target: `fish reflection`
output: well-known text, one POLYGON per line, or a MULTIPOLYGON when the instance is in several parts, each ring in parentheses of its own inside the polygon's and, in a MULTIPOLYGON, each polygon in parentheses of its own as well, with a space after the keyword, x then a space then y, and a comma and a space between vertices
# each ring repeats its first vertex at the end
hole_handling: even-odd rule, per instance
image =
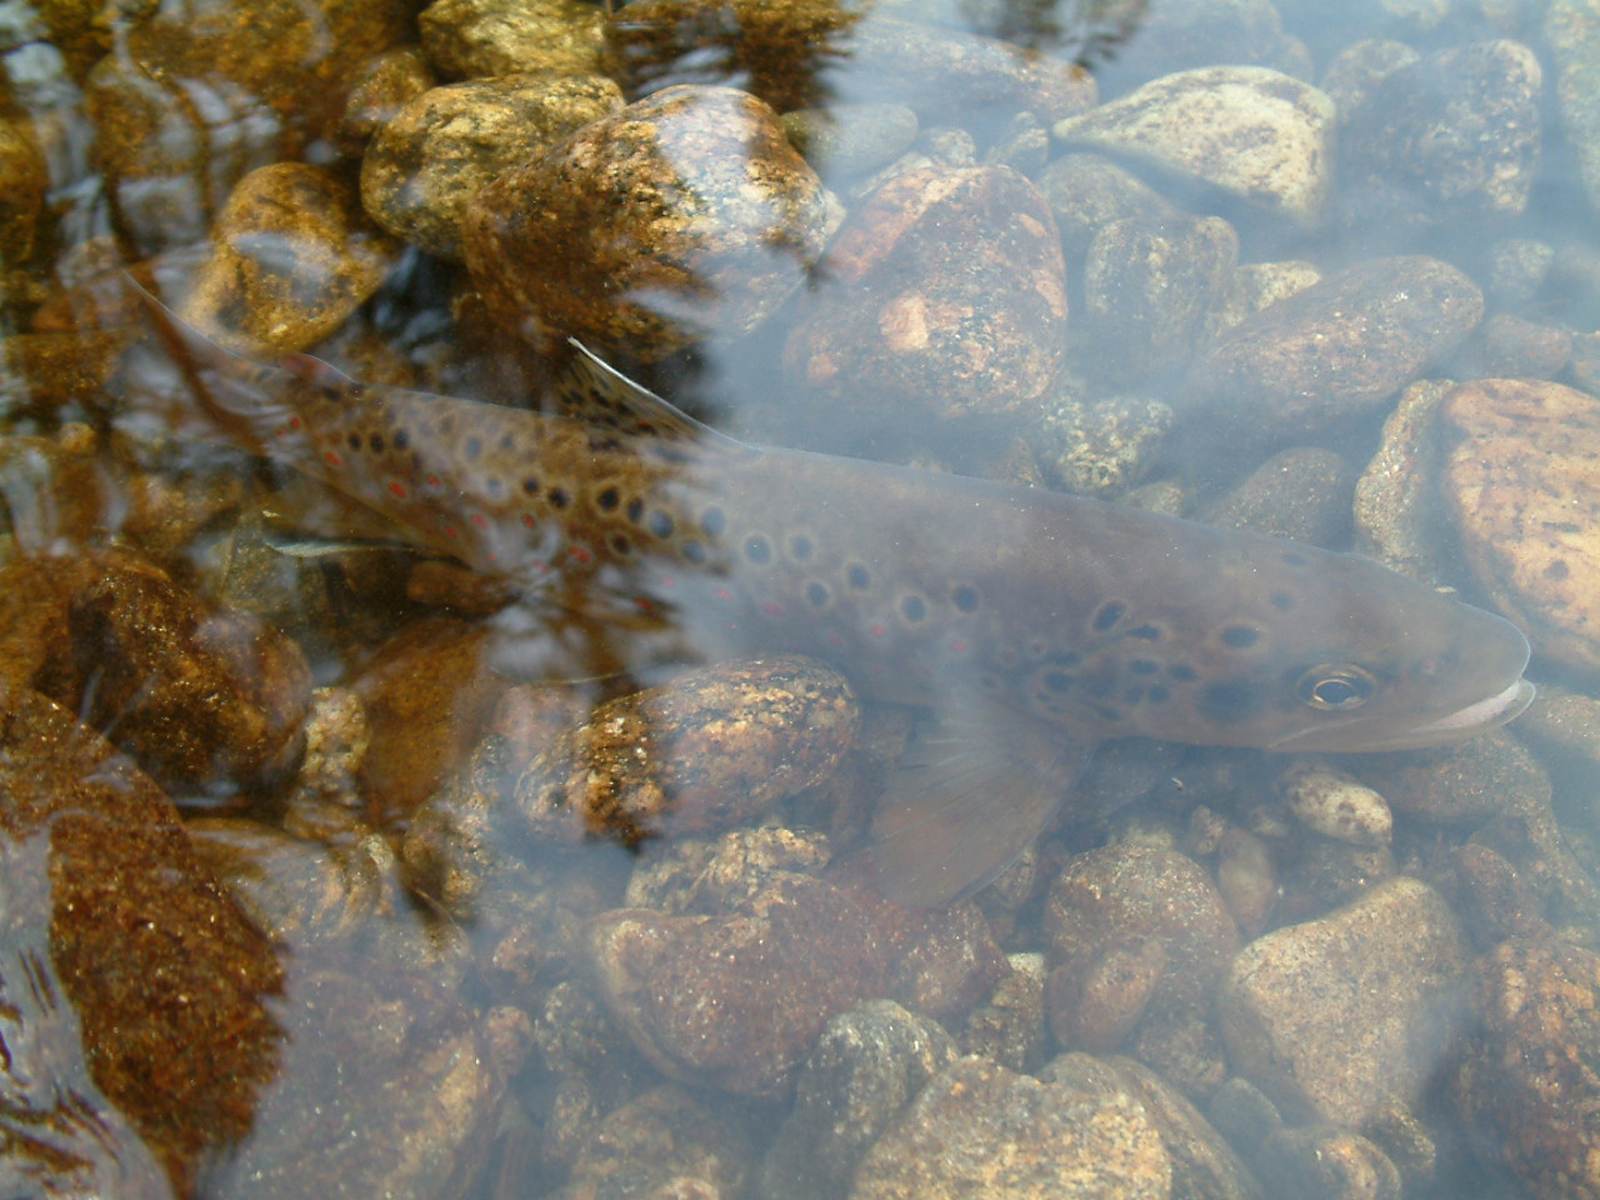
POLYGON ((941 904, 990 880, 1041 830, 1094 743, 1134 735, 1205 745, 1353 752, 1426 746, 1469 736, 1513 719, 1531 701, 1527 641, 1513 625, 1359 558, 1052 493, 844 458, 739 444, 697 423, 578 348, 560 390, 564 406, 584 417, 556 416, 357 383, 309 357, 265 367, 228 355, 152 302, 201 398, 236 437, 390 516, 415 544, 517 581, 527 594, 607 630, 650 618, 702 662, 756 649, 803 652, 843 666, 865 697, 931 707, 938 727, 893 777, 877 815, 868 860, 887 894, 913 904, 941 904))

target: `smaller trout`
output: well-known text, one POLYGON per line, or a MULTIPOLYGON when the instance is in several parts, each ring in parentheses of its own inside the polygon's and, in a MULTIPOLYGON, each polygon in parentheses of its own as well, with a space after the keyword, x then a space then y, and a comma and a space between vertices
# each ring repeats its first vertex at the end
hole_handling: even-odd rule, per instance
POLYGON ((1531 701, 1528 642, 1513 625, 1362 559, 1244 532, 1225 531, 1067 495, 818 454, 742 446, 701 425, 580 350, 561 392, 584 420, 357 383, 309 357, 261 366, 225 353, 148 298, 204 405, 233 436, 389 516, 412 543, 594 612, 648 612, 669 623, 687 658, 704 662, 739 653, 794 650, 840 665, 865 697, 931 707, 939 727, 888 784, 867 857, 888 895, 911 904, 941 904, 989 881, 1046 825, 1092 745, 1125 736, 1285 751, 1378 751, 1462 739, 1515 718, 1531 701))

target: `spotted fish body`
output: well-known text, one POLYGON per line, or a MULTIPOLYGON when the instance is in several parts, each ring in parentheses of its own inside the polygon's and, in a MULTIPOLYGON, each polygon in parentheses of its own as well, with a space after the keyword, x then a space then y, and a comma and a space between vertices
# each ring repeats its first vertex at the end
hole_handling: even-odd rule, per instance
POLYGON ((739 652, 792 649, 840 664, 866 696, 933 706, 950 734, 885 802, 877 853, 891 892, 917 903, 939 903, 992 875, 1045 823, 1083 746, 1135 734, 1199 744, 1356 751, 1423 745, 1467 735, 1516 716, 1531 698, 1525 638, 1510 624, 1360 559, 1252 534, 1219 530, 1071 496, 830 456, 740 445, 713 433, 580 354, 568 397, 591 415, 577 419, 356 383, 310 360, 279 368, 243 363, 177 326, 208 404, 229 427, 275 457, 388 515, 418 544, 559 597, 613 597, 622 605, 669 621, 679 641, 704 660, 739 652))

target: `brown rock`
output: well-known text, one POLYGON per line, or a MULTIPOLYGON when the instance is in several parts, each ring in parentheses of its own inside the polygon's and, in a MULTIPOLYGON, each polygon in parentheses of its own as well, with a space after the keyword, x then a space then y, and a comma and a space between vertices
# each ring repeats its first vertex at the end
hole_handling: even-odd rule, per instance
POLYGON ((1065 1195, 1091 1200, 1157 1200, 1171 1194, 1172 1163, 1142 1105, 1128 1093, 1085 1092, 1059 1084, 1047 1084, 973 1057, 960 1059, 931 1080, 901 1118, 868 1152, 856 1174, 850 1200, 930 1200, 977 1195, 1003 1200, 1036 1200, 1065 1195))
POLYGON ((1204 523, 1227 528, 1246 529, 1316 545, 1334 547, 1344 542, 1348 531, 1353 471, 1338 453, 1317 447, 1292 447, 1275 453, 1203 513, 1204 523))
POLYGON ((448 77, 475 78, 541 71, 553 76, 590 74, 599 69, 604 43, 605 11, 579 0, 520 0, 515 4, 500 0, 435 0, 418 17, 422 46, 432 66, 448 77))
POLYGON ((1466 947, 1456 920, 1438 894, 1416 879, 1397 878, 1372 889, 1351 905, 1317 920, 1276 930, 1248 945, 1233 962, 1217 1003, 1233 1066, 1294 1112, 1357 1128, 1382 1102, 1414 1100, 1437 1062, 1434 1039, 1444 1036, 1439 1008, 1466 969, 1466 947))
POLYGON ((646 1092, 601 1119, 572 1166, 567 1187, 552 1193, 552 1200, 585 1200, 599 1196, 648 1195, 716 1198, 739 1196, 753 1167, 752 1151, 735 1124, 712 1113, 681 1089, 669 1084, 646 1092))
POLYGON ((539 159, 558 141, 581 126, 623 107, 622 93, 615 83, 599 75, 553 78, 541 75, 513 75, 435 88, 415 97, 376 133, 362 161, 361 199, 370 216, 392 234, 442 258, 461 259, 461 223, 484 185, 539 159))
POLYGON ((45 163, 33 139, 20 123, 0 119, 0 198, 0 260, 9 266, 22 262, 31 254, 49 180, 45 163))
POLYGON ((265 999, 282 987, 283 975, 267 941, 195 857, 171 803, 152 782, 65 710, 33 691, 7 689, 0 720, 0 831, 4 833, 7 939, 26 936, 27 928, 49 922, 48 960, 36 965, 47 977, 20 988, 56 987, 75 1010, 93 1085, 124 1114, 165 1167, 178 1194, 189 1194, 201 1155, 233 1145, 252 1129, 261 1092, 276 1072, 283 1034, 265 999))
POLYGON ((1475 1135, 1474 1144, 1515 1173, 1538 1200, 1593 1200, 1600 1195, 1600 1149, 1593 1123, 1584 1118, 1600 1104, 1600 1050, 1594 1013, 1600 1004, 1600 957, 1592 951, 1549 939, 1507 941, 1477 962, 1474 1008, 1480 1024, 1451 1083, 1456 1106, 1475 1135))
POLYGON ((913 414, 941 417, 1004 412, 1044 392, 1060 368, 1067 311, 1064 262, 1051 211, 1031 183, 1007 167, 929 168, 898 176, 875 193, 840 232, 821 267, 825 284, 812 293, 810 313, 790 335, 784 353, 785 369, 798 386, 826 394, 835 407, 848 405, 854 415, 904 421, 913 414))
POLYGON ((1526 628, 1537 653, 1586 672, 1600 671, 1600 575, 1600 542, 1596 538, 1592 463, 1600 448, 1600 399, 1574 389, 1543 381, 1501 379, 1465 383, 1450 394, 1441 411, 1450 445, 1444 464, 1444 493, 1476 582, 1502 609, 1526 628))
POLYGON ((653 360, 705 337, 748 334, 801 285, 838 219, 830 196, 787 140, 771 109, 751 95, 729 88, 684 86, 659 92, 580 129, 544 156, 482 189, 462 229, 466 261, 487 302, 507 329, 534 336, 558 331, 577 336, 597 350, 653 360), (597 212, 595 196, 610 197, 597 212))
POLYGON ((398 114, 407 104, 433 87, 435 82, 422 54, 417 47, 407 45, 375 56, 364 65, 349 93, 335 135, 341 152, 351 158, 359 158, 373 136, 398 114))
POLYGON ((336 330, 381 285, 396 249, 389 239, 367 226, 349 186, 318 168, 303 163, 280 163, 254 171, 240 181, 214 222, 212 255, 200 268, 180 313, 186 321, 228 348, 247 355, 279 354, 309 348, 336 330))
POLYGON ((1372 414, 1428 365, 1450 350, 1479 322, 1483 306, 1481 292, 1471 280, 1446 262, 1422 257, 1376 259, 1346 269, 1254 315, 1221 336, 1190 370, 1186 414, 1238 453, 1241 446, 1313 436, 1345 419, 1372 414))

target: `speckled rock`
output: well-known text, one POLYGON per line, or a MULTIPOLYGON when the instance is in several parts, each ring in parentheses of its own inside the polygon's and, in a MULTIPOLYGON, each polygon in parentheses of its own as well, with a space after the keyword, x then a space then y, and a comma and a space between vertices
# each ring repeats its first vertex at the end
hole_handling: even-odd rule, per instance
POLYGON ((832 1018, 796 1075, 794 1104, 764 1160, 757 1192, 762 1200, 808 1200, 820 1196, 845 1195, 860 1158, 931 1078, 957 1058, 957 1047, 941 1026, 890 1001, 874 999, 832 1018))
POLYGON ((1044 392, 1060 367, 1067 309, 1064 265, 1050 210, 1031 183, 1007 167, 925 169, 899 176, 879 190, 843 228, 820 266, 824 282, 812 293, 809 314, 788 338, 783 361, 791 378, 864 416, 893 413, 896 421, 1006 411, 1044 392))
POLYGON ((1032 441, 1042 472, 1059 488, 1072 493, 1108 498, 1125 492, 1148 474, 1175 420, 1171 407, 1162 400, 1130 395, 1110 395, 1091 402, 1083 398, 1077 382, 1063 375, 1042 399, 1032 441))
POLYGON ((1251 530, 1316 545, 1334 547, 1343 543, 1348 531, 1353 470, 1340 455, 1330 450, 1314 447, 1292 447, 1274 454, 1204 512, 1202 519, 1213 526, 1251 530))
POLYGON ((1318 920, 1276 930, 1248 945, 1232 964, 1218 1001, 1222 1028, 1234 1066, 1294 1113, 1356 1127, 1385 1100, 1413 1101, 1436 1064, 1437 1039, 1446 1034, 1438 1007, 1459 983, 1466 968, 1466 946, 1456 920, 1438 894, 1416 879, 1398 878, 1378 886, 1347 907, 1318 920))
POLYGON ((1401 69, 1417 63, 1422 57, 1416 50, 1402 41, 1379 38, 1369 38, 1349 44, 1328 63, 1318 85, 1335 102, 1341 127, 1371 99, 1372 95, 1388 76, 1401 69))
POLYGON ((428 618, 412 623, 382 646, 352 684, 366 712, 370 731, 369 748, 361 763, 360 782, 371 813, 380 827, 413 812, 434 790, 453 766, 464 760, 481 733, 506 682, 494 673, 488 663, 488 630, 449 618, 428 618))
POLYGON ((1582 692, 1573 691, 1556 684, 1541 683, 1538 694, 1517 725, 1517 736, 1539 750, 1562 759, 1600 768, 1600 699, 1582 692))
POLYGON ((1470 44, 1434 53, 1388 74, 1359 108, 1350 113, 1340 134, 1341 186, 1346 218, 1359 228, 1377 224, 1390 236, 1398 226, 1425 227, 1452 219, 1515 218, 1526 208, 1541 155, 1539 103, 1543 84, 1538 59, 1530 48, 1518 42, 1502 40, 1470 44))
POLYGON ((362 161, 361 184, 362 203, 371 217, 396 237, 444 258, 461 259, 461 222, 483 186, 538 159, 573 130, 623 107, 622 93, 615 83, 601 76, 512 75, 435 88, 413 99, 376 133, 362 161))
POLYGON ((408 45, 377 55, 366 63, 350 91, 336 131, 336 141, 342 153, 351 158, 359 158, 372 137, 412 101, 435 86, 435 81, 419 48, 408 45))
POLYGON ((1595 1013, 1600 1004, 1600 957, 1590 950, 1552 940, 1514 940, 1503 944, 1477 962, 1474 1010, 1478 1023, 1451 1086, 1458 1111, 1476 1135, 1475 1144, 1489 1157, 1511 1168, 1537 1200, 1593 1200, 1600 1195, 1600 1141, 1588 1116, 1600 1102, 1600 1052, 1595 1013))
POLYGON ((1272 0, 1148 0, 1142 5, 1108 5, 1106 13, 1095 17, 1105 22, 1115 14, 1135 23, 1136 35, 1114 43, 1116 51, 1095 62, 1096 75, 1108 91, 1119 93, 1138 83, 1174 72, 1221 63, 1269 66, 1294 73, 1287 64, 1295 55, 1272 0))
POLYGON ((1242 933, 1248 937, 1256 936, 1264 930, 1281 890, 1278 872, 1270 849, 1264 840, 1248 830, 1235 827, 1223 834, 1217 853, 1216 871, 1217 887, 1242 933))
POLYGON ((903 154, 916 139, 920 127, 915 112, 901 103, 848 103, 788 112, 780 120, 791 141, 827 184, 879 169, 903 154))
POLYGON ((1378 448, 1356 482, 1353 509, 1355 544, 1359 551, 1412 578, 1430 582, 1441 577, 1438 540, 1433 523, 1437 513, 1437 473, 1438 445, 1435 435, 1437 410, 1454 385, 1450 381, 1420 380, 1405 389, 1397 405, 1384 424, 1378 448))
POLYGON ((1114 221, 1135 220, 1157 224, 1178 219, 1183 215, 1172 203, 1125 168, 1099 154, 1069 153, 1050 163, 1038 178, 1038 186, 1054 213, 1066 253, 1074 258, 1085 253, 1097 232, 1114 221))
POLYGON ((1538 295, 1550 275, 1556 250, 1547 242, 1523 238, 1507 238, 1496 242, 1490 248, 1486 286, 1489 296, 1498 303, 1511 308, 1527 304, 1538 295))
POLYGON ((1232 286, 1225 302, 1214 314, 1217 331, 1235 326, 1247 318, 1320 282, 1323 276, 1315 264, 1301 260, 1241 264, 1233 273, 1232 286))
POLYGON ((1600 541, 1596 541, 1592 463, 1600 448, 1600 399, 1554 383, 1526 380, 1485 380, 1461 385, 1445 401, 1441 411, 1450 445, 1444 464, 1443 488, 1477 585, 1528 632, 1537 653, 1586 672, 1600 671, 1600 541))
POLYGON ((148 251, 204 240, 217 206, 240 178, 256 167, 298 158, 312 140, 333 133, 359 65, 403 39, 406 15, 392 5, 371 0, 223 0, 196 12, 149 8, 122 33, 118 52, 102 58, 85 80, 85 98, 95 130, 94 154, 123 230, 148 251), (196 107, 194 95, 212 96, 217 108, 196 107))
POLYGON ((1315 1125, 1307 1128, 1277 1130, 1264 1139, 1256 1157, 1262 1179, 1273 1195, 1302 1197, 1306 1200, 1402 1200, 1404 1182, 1395 1164, 1369 1139, 1351 1131, 1315 1125))
POLYGON ((1216 217, 1150 222, 1132 218, 1102 225, 1087 248, 1083 279, 1085 335, 1096 349, 1084 364, 1095 373, 1119 382, 1175 371, 1186 365, 1198 339, 1207 332, 1230 290, 1239 252, 1238 235, 1226 221, 1216 217))
POLYGON ((523 1012, 506 1006, 477 1011, 418 972, 411 977, 392 977, 367 963, 298 971, 275 1011, 282 1025, 284 1049, 273 1088, 262 1099, 253 1136, 213 1164, 206 1180, 208 1192, 270 1196, 340 1195, 445 1195, 475 1173, 497 1128, 508 1087, 527 1055, 531 1041, 531 1023, 523 1012))
POLYGON ((26 259, 32 251, 49 179, 45 163, 32 137, 18 123, 0 119, 0 198, 0 264, 9 269, 26 259))
MULTIPOLYGON (((242 1138, 251 1128, 257 1100, 276 1071, 283 1033, 269 999, 282 988, 283 975, 270 945, 193 853, 172 804, 154 783, 62 707, 31 691, 6 689, 0 725, 0 828, 6 889, 0 924, 8 962, 29 946, 39 951, 25 974, 6 968, 7 997, 5 1074, 13 1070, 12 1045, 25 1055, 32 1039, 16 1023, 41 1016, 28 998, 52 994, 71 1006, 88 1071, 87 1088, 74 1107, 79 1125, 105 1100, 121 1111, 109 1125, 113 1135, 126 1119, 149 1147, 128 1162, 128 1176, 137 1179, 144 1153, 154 1154, 167 1171, 174 1195, 191 1193, 202 1156, 242 1138)), ((26 1100, 54 1107, 47 1093, 26 1100)))
POLYGON ((737 81, 780 111, 818 105, 837 95, 857 100, 887 99, 908 105, 923 115, 943 115, 988 125, 1019 110, 1030 110, 1051 121, 1083 110, 1095 102, 1095 85, 1088 70, 1052 57, 1025 55, 1006 42, 865 11, 862 6, 830 0, 731 0, 731 4, 697 0, 635 0, 625 21, 612 22, 607 33, 631 95, 669 85, 707 80, 707 52, 721 52, 716 82, 737 81))
POLYGON ((1319 90, 1267 67, 1219 66, 1185 71, 1154 80, 1130 94, 1053 126, 1054 138, 1070 146, 1088 146, 1129 157, 1196 183, 1216 187, 1268 212, 1312 226, 1321 218, 1331 182, 1335 112, 1333 102, 1319 90))
MULTIPOLYGON (((1047 958, 1053 969, 1047 999, 1052 1029, 1063 1046, 1081 1045, 1078 1002, 1085 987, 1094 982, 1097 994, 1124 978, 1139 1002, 1123 1007, 1137 1015, 1128 1021, 1166 1021, 1178 1015, 1206 1012, 1211 991, 1239 945, 1237 931, 1211 880, 1195 862, 1173 851, 1121 844, 1081 854, 1070 861, 1051 887, 1043 919, 1047 958), (1126 971, 1116 966, 1133 947, 1143 947, 1128 962, 1140 966, 1126 971)), ((1108 1038, 1096 1037, 1101 1048, 1109 1050, 1108 1038)))
POLYGON ((513 331, 533 338, 556 331, 577 336, 598 351, 659 358, 703 338, 749 333, 800 286, 839 220, 836 204, 788 141, 770 108, 751 95, 729 88, 686 86, 666 89, 582 128, 538 159, 482 188, 462 227, 466 261, 497 320, 513 331), (612 197, 597 217, 594 196, 612 197))
POLYGON ((1291 767, 1280 775, 1279 784, 1291 813, 1309 829, 1322 836, 1357 845, 1387 845, 1393 836, 1393 814, 1382 795, 1342 772, 1320 764, 1302 763, 1291 767))
POLYGON ((330 335, 377 289, 392 264, 397 248, 387 237, 366 225, 352 190, 331 174, 304 163, 279 163, 256 170, 240 180, 213 224, 213 252, 197 271, 193 287, 181 307, 181 317, 225 347, 245 355, 267 356, 306 349, 330 335))
POLYGON ((1489 846, 1474 841, 1455 849, 1451 857, 1454 868, 1458 911, 1464 927, 1477 948, 1486 951, 1511 938, 1542 938, 1551 934, 1552 930, 1538 897, 1513 864, 1489 846))
POLYGON ((1172 1196, 1181 1200, 1256 1200, 1263 1194, 1251 1171, 1217 1130, 1182 1094, 1156 1073, 1135 1060, 1119 1056, 1100 1060, 1081 1053, 1068 1053, 1054 1059, 1038 1074, 1045 1082, 1108 1095, 1126 1093, 1138 1101, 1157 1130, 1172 1162, 1172 1196))
POLYGON ((1431 363, 1450 351, 1479 323, 1483 307, 1482 294, 1470 279, 1447 263, 1418 255, 1371 260, 1332 274, 1319 283, 1265 309, 1223 334, 1196 362, 1189 375, 1185 413, 1238 453, 1243 445, 1310 437, 1342 419, 1372 414, 1431 363))
POLYGON ((575 842, 603 834, 633 845, 649 838, 716 831, 753 818, 783 798, 823 782, 852 745, 861 719, 854 695, 841 674, 795 655, 732 662, 687 673, 672 683, 598 706, 582 726, 565 734, 535 757, 516 781, 512 804, 529 832, 539 838, 575 842))
POLYGON ((1086 1093, 1060 1084, 1046 1084, 976 1058, 962 1058, 931 1080, 901 1118, 873 1147, 858 1167, 850 1200, 932 1200, 977 1195, 1003 1200, 1042 1200, 1067 1194, 1086 1200, 1162 1200, 1171 1192, 1173 1165, 1141 1103, 1125 1093, 1086 1093))
POLYGON ((567 1186, 552 1193, 551 1200, 587 1200, 611 1196, 677 1196, 699 1200, 730 1200, 743 1194, 746 1180, 753 1168, 751 1149, 735 1124, 714 1114, 681 1089, 670 1085, 654 1088, 601 1118, 595 1130, 573 1164, 567 1186))
POLYGON ((818 875, 833 856, 827 836, 816 831, 800 831, 772 825, 729 830, 716 839, 688 838, 653 844, 638 856, 622 901, 629 908, 647 908, 670 915, 724 912, 753 898, 778 878, 789 874, 818 875))
POLYGON ((570 0, 436 0, 422 11, 417 21, 423 49, 434 68, 447 77, 476 78, 542 71, 554 76, 591 74, 599 70, 603 59, 605 12, 596 5, 570 0))
POLYGON ((1578 159, 1579 178, 1592 208, 1600 212, 1600 4, 1593 0, 1551 0, 1544 17, 1543 32, 1556 68, 1555 93, 1559 118, 1578 159))
POLYGON ((176 584, 164 571, 126 551, 109 551, 85 556, 18 562, 6 568, 12 577, 0 590, 13 599, 7 624, 25 640, 12 648, 17 682, 29 682, 104 730, 153 777, 190 795, 209 790, 217 802, 273 778, 293 765, 302 747, 301 724, 309 704, 310 670, 297 646, 250 617, 209 606, 176 584))
POLYGON ((54 437, 24 436, 0 436, 0 528, 10 532, 17 547, 30 554, 46 555, 96 540, 114 524, 122 504, 113 476, 101 459, 101 441, 89 426, 74 423, 61 426, 54 437))
POLYGON ((1047 1038, 1044 1010, 1045 985, 1047 973, 1043 955, 1036 953, 1016 953, 1008 956, 1010 971, 998 984, 985 1003, 970 1014, 961 1036, 961 1048, 964 1053, 980 1056, 1014 1071, 1032 1074, 1043 1060, 1047 1038))
POLYGON ((745 1095, 781 1095, 828 1020, 859 1001, 885 994, 887 965, 878 942, 870 908, 823 882, 797 876, 778 881, 754 900, 723 916, 670 917, 639 909, 614 910, 595 920, 589 931, 589 956, 607 1006, 642 1054, 669 1077, 745 1095))
POLYGON ((1561 374, 1571 359, 1574 341, 1572 332, 1560 326, 1533 321, 1508 313, 1498 313, 1484 322, 1479 350, 1481 373, 1494 378, 1552 378, 1561 374))
POLYGON ((91 409, 104 400, 108 382, 128 339, 123 332, 89 332, 79 333, 43 333, 23 334, 0 339, 0 414, 9 417, 20 412, 43 411, 76 404, 91 409))

